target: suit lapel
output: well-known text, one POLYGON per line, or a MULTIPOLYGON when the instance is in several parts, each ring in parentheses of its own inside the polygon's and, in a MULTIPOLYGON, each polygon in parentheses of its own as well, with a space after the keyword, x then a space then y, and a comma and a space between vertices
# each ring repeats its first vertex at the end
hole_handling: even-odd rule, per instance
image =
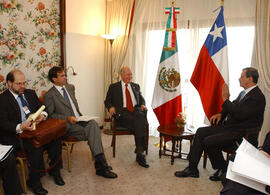
POLYGON ((115 94, 121 94, 120 97, 121 106, 123 106, 123 96, 122 85, 121 81, 119 81, 116 86, 118 88, 116 88, 118 92, 115 94))
POLYGON ((256 90, 259 88, 257 87, 254 88, 245 95, 239 102, 242 103, 243 102, 251 96, 252 96, 253 93, 257 91, 256 90))
POLYGON ((57 98, 58 99, 65 105, 68 107, 70 107, 66 101, 65 100, 61 93, 55 88, 55 87, 54 85, 52 89, 57 98))
POLYGON ((8 100, 14 109, 16 110, 17 118, 19 118, 19 121, 21 121, 21 113, 19 105, 17 101, 13 95, 8 89, 7 91, 7 96, 8 100))
POLYGON ((136 85, 135 87, 134 83, 130 83, 131 85, 132 90, 135 98, 137 102, 137 105, 139 103, 138 94, 137 95, 136 85))
POLYGON ((67 85, 66 87, 67 91, 72 101, 75 106, 78 113, 80 113, 79 109, 78 104, 75 97, 74 98, 73 93, 67 85))

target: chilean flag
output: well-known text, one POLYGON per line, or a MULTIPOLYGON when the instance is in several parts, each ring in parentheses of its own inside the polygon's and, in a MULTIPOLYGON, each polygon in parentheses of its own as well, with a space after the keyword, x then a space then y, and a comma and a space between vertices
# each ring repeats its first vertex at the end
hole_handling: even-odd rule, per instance
POLYGON ((152 102, 152 107, 155 114, 160 124, 166 124, 175 123, 175 119, 178 113, 182 111, 181 85, 180 81, 181 81, 179 68, 178 55, 178 51, 176 34, 177 28, 176 16, 179 12, 179 8, 177 8, 173 7, 167 8, 165 14, 169 14, 166 26, 166 30, 164 44, 156 79, 153 97, 152 102))
POLYGON ((209 120, 212 115, 219 113, 222 109, 223 100, 222 99, 222 87, 224 83, 229 83, 228 57, 227 46, 226 30, 224 20, 223 11, 223 7, 222 5, 219 13, 208 35, 204 44, 201 49, 196 65, 190 80, 191 82, 197 90, 200 96, 205 114, 209 120))

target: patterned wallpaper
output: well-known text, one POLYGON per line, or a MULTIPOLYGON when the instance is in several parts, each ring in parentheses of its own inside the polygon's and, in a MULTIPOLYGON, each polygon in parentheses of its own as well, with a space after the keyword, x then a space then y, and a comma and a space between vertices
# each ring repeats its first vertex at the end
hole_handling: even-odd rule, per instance
POLYGON ((59 0, 0 0, 0 92, 6 89, 5 78, 7 73, 11 70, 15 68, 22 70, 26 76, 27 82, 27 88, 35 89, 39 95, 44 90, 48 89, 49 82, 47 79, 47 73, 51 66, 60 65, 60 28, 59 23, 60 19, 59 4, 59 0))

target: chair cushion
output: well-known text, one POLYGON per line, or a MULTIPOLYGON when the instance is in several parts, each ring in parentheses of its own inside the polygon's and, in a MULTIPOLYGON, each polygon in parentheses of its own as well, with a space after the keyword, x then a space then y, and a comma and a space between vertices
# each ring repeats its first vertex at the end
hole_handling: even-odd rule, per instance
POLYGON ((128 128, 120 126, 116 126, 115 130, 118 131, 128 131, 128 128))
POLYGON ((68 136, 66 137, 65 137, 61 140, 69 142, 73 142, 80 141, 78 140, 72 136, 68 136))

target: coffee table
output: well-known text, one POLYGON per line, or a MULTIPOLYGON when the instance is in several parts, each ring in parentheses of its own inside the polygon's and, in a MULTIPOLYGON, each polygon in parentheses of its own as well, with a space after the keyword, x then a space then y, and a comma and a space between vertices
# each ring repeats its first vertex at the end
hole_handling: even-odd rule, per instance
POLYGON ((171 164, 172 166, 174 162, 174 158, 188 159, 186 158, 188 154, 189 153, 186 153, 182 152, 182 140, 185 139, 190 141, 190 148, 195 134, 186 130, 185 132, 183 127, 177 127, 177 125, 175 124, 167 124, 165 125, 160 125, 157 130, 159 131, 160 135, 160 140, 159 157, 161 158, 162 155, 169 156, 171 156, 171 164), (166 148, 166 142, 167 138, 170 138, 172 142, 172 149, 170 149, 166 148), (164 142, 163 148, 162 146, 162 142, 164 142), (177 153, 177 155, 174 155, 174 153, 177 153), (186 157, 182 156, 185 155, 186 157), (168 152, 170 153, 165 153, 168 152))

